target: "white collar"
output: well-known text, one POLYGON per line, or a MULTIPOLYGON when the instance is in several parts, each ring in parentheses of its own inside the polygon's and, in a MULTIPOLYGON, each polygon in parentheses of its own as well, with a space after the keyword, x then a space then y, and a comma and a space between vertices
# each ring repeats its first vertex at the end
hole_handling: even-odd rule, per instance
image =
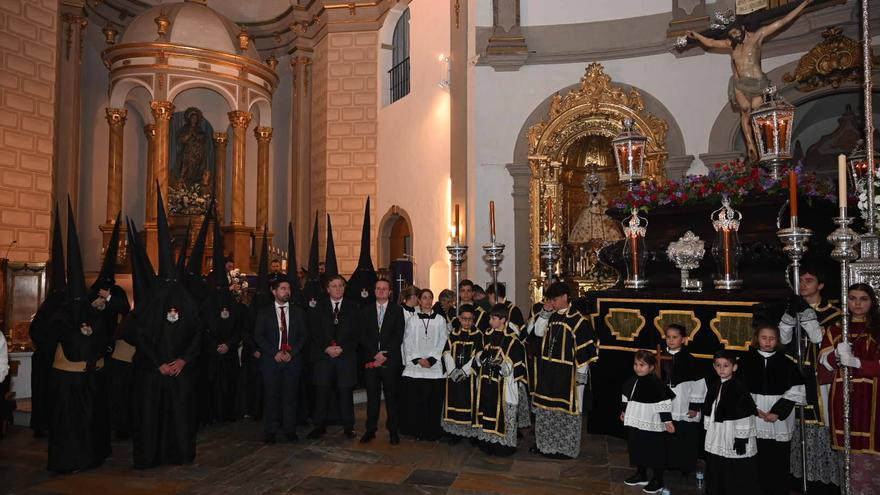
POLYGON ((571 306, 572 305, 569 305, 564 308, 556 311, 556 313, 561 314, 567 314, 571 306))
POLYGON ((776 351, 768 352, 758 349, 758 353, 764 357, 765 359, 768 358, 773 357, 771 356, 775 355, 776 351))
POLYGON ((342 304, 340 303, 344 300, 342 299, 336 300, 330 299, 331 303, 331 305, 342 304))
POLYGON ((279 304, 276 300, 275 302, 275 307, 278 308, 285 308, 289 307, 289 302, 286 302, 282 304, 279 304))
POLYGON ((682 349, 681 347, 677 349, 673 350, 672 350, 667 347, 666 352, 671 355, 674 355, 680 352, 682 349))
POLYGON ((388 305, 389 301, 390 300, 387 300, 383 303, 382 303, 377 300, 376 303, 377 307, 384 307, 388 305))
POLYGON ((731 379, 733 377, 729 377, 727 378, 723 378, 721 379, 721 383, 725 383, 731 379))

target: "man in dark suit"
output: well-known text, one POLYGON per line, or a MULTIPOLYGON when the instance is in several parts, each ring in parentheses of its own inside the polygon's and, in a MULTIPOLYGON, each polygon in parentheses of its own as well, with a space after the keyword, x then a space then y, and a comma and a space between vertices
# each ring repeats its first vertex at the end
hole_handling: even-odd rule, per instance
POLYGON ((260 364, 264 388, 264 405, 263 416, 265 439, 266 444, 275 444, 276 431, 281 427, 288 441, 293 442, 297 441, 296 426, 297 398, 300 376, 303 366, 303 351, 307 338, 307 334, 302 311, 297 307, 290 304, 291 285, 286 278, 277 278, 271 282, 270 287, 274 300, 272 304, 259 310, 255 323, 254 336, 260 355, 260 364))
POLYGON ((361 443, 368 443, 374 439, 377 427, 382 391, 384 387, 387 419, 386 426, 390 435, 390 443, 399 444, 398 426, 399 414, 398 392, 402 369, 401 347, 404 334, 404 319, 401 307, 389 300, 391 293, 391 281, 381 277, 375 284, 374 291, 376 298, 375 303, 367 303, 363 309, 363 330, 361 336, 361 342, 367 361, 365 368, 365 377, 367 396, 367 408, 366 431, 361 439, 361 443))
POLYGON ((326 434, 326 421, 328 404, 331 392, 338 394, 340 410, 345 436, 350 439, 355 438, 354 425, 354 411, 352 391, 357 382, 357 349, 360 339, 360 312, 353 302, 344 299, 345 281, 340 275, 331 275, 327 282, 327 293, 329 297, 317 303, 310 316, 310 350, 314 367, 313 374, 316 390, 315 410, 313 415, 314 427, 307 437, 315 440, 326 434))

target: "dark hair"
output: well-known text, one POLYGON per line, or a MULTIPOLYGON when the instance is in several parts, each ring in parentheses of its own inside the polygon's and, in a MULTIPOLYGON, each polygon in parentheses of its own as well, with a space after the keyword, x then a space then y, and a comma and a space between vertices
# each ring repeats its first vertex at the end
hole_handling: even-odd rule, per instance
POLYGON ((332 275, 330 276, 326 279, 325 288, 329 287, 330 283, 331 283, 337 280, 341 280, 344 286, 345 284, 346 286, 346 281, 344 277, 342 275, 336 274, 337 275, 332 275))
POLYGON ((645 363, 651 366, 656 366, 656 356, 654 352, 642 349, 639 349, 634 356, 634 361, 640 361, 645 363))
POLYGON ((506 287, 504 283, 498 283, 494 284, 487 285, 486 292, 488 294, 493 294, 500 298, 506 298, 506 287))
POLYGON ((460 290, 464 287, 469 286, 474 289, 474 283, 469 279, 465 279, 460 281, 459 286, 459 290, 460 290))
POLYGON ((288 279, 286 278, 280 277, 278 278, 274 278, 270 280, 269 286, 270 290, 274 291, 275 290, 283 283, 288 283, 286 284, 291 285, 288 279))
POLYGON ((388 279, 384 277, 378 277, 374 285, 374 287, 381 282, 388 284, 389 288, 389 289, 393 287, 391 281, 388 279))
POLYGON ((810 274, 814 276, 817 280, 819 284, 824 284, 826 281, 826 274, 824 269, 818 263, 810 262, 801 265, 799 273, 802 276, 806 274, 810 274))
POLYGON ((433 299, 434 294, 432 290, 428 288, 424 288, 418 291, 418 298, 421 299, 422 295, 427 292, 431 294, 433 299))
POLYGON ((755 326, 751 344, 752 344, 752 347, 757 349, 759 346, 758 341, 758 337, 761 331, 766 329, 770 329, 775 333, 777 340, 777 348, 780 344, 780 331, 777 325, 767 322, 758 322, 755 326))
POLYGON ((469 304, 465 304, 460 307, 458 311, 459 315, 463 313, 468 313, 475 314, 475 309, 473 305, 469 304))
POLYGON ((878 307, 878 300, 874 289, 869 285, 865 283, 857 283, 849 286, 847 291, 847 295, 852 291, 856 290, 864 292, 868 294, 871 302, 871 307, 868 311, 866 321, 867 327, 872 336, 876 339, 880 338, 880 307, 878 307))
POLYGON ((684 326, 676 323, 673 323, 666 325, 665 332, 667 332, 670 330, 674 330, 679 332, 679 333, 682 337, 686 337, 687 335, 686 330, 684 326))
POLYGON ((449 289, 445 289, 440 292, 440 293, 438 297, 439 300, 445 300, 454 299, 455 297, 455 292, 449 289))
POLYGON ((495 304, 491 309, 489 313, 490 317, 496 317, 501 318, 507 320, 509 317, 508 309, 505 305, 501 304, 495 304))
POLYGON ((472 287, 474 288, 474 292, 478 294, 486 294, 485 290, 479 285, 476 285, 476 284, 472 287))
POLYGON ((418 288, 414 286, 410 286, 401 290, 399 297, 399 304, 404 305, 407 299, 413 296, 417 296, 419 292, 418 288))
POLYGON ((713 354, 713 362, 719 359, 723 359, 727 360, 732 364, 736 364, 737 360, 735 356, 730 352, 725 349, 720 349, 713 354))
POLYGON ((552 283, 544 292, 545 296, 549 299, 551 299, 565 295, 571 298, 571 289, 566 283, 559 281, 552 283))
POLYGON ((271 263, 281 263, 281 260, 277 258, 275 258, 271 260, 271 263))

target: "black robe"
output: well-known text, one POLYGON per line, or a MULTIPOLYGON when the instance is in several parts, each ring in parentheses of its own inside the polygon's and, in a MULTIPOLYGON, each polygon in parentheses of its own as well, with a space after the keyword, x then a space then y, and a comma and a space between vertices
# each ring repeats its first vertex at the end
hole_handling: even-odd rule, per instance
MULTIPOLYGON (((818 357, 821 343, 810 342, 803 331, 804 349, 804 357, 803 376, 805 384, 806 399, 807 403, 804 407, 804 417, 807 424, 822 425, 828 425, 828 418, 824 418, 824 411, 819 398, 821 394, 817 375, 818 357)), ((823 299, 813 308, 817 316, 818 324, 825 330, 839 321, 841 313, 840 309, 823 299)), ((796 340, 793 336, 791 342, 784 346, 787 353, 796 359, 797 355, 797 345, 796 340)))
POLYGON ((486 360, 486 364, 479 366, 478 383, 478 394, 476 404, 477 411, 474 420, 475 426, 486 433, 502 436, 506 435, 509 428, 517 428, 517 425, 505 425, 505 391, 504 384, 505 380, 497 366, 491 365, 488 361, 497 358, 503 361, 509 360, 513 369, 511 377, 518 384, 528 385, 528 376, 525 348, 515 333, 502 330, 490 330, 484 338, 484 344, 480 358, 486 360))
MULTIPOLYGON (((803 378, 794 362, 783 352, 776 352, 770 357, 765 359, 756 349, 752 349, 738 360, 738 367, 736 375, 746 386, 751 394, 760 395, 782 396, 792 387, 805 384, 803 378)), ((795 405, 791 400, 780 397, 769 411, 778 415, 780 420, 785 420, 791 413, 795 405)))
MULTIPOLYGON (((446 422, 470 427, 473 422, 473 404, 476 394, 476 377, 472 374, 466 379, 456 383, 449 379, 445 380, 445 390, 446 396, 442 419, 446 422)), ((456 369, 461 369, 471 363, 477 352, 483 348, 483 335, 478 329, 474 328, 469 331, 465 331, 460 328, 455 328, 449 333, 444 352, 450 356, 456 369)), ((444 369, 447 376, 453 369, 444 369)))
POLYGON ((30 427, 36 436, 44 435, 48 431, 49 416, 52 399, 49 389, 49 380, 58 338, 58 331, 52 326, 56 314, 64 305, 66 294, 61 291, 49 294, 41 304, 29 326, 29 335, 34 346, 34 350, 31 360, 31 386, 32 392, 31 401, 32 409, 30 419, 30 427))
POLYGON ((577 369, 598 359, 598 348, 596 334, 589 321, 578 311, 571 307, 566 311, 553 313, 550 317, 535 360, 535 369, 533 397, 534 406, 541 409, 576 414, 580 409, 577 403, 576 380, 577 369))
POLYGON ((164 294, 156 295, 143 313, 137 329, 137 352, 135 356, 135 418, 133 436, 134 468, 148 468, 163 464, 183 464, 193 462, 195 455, 197 424, 197 359, 201 350, 202 334, 194 305, 179 284, 171 289, 163 289, 164 294), (183 359, 187 363, 179 376, 167 376, 160 373, 160 365, 171 362, 178 358, 183 359), (166 312, 171 305, 181 310, 179 320, 173 324, 166 321, 166 312))
MULTIPOLYGON (((657 469, 665 469, 668 463, 666 440, 670 435, 664 431, 657 431, 631 426, 627 426, 627 433, 630 464, 640 467, 651 467, 657 469)), ((645 376, 634 375, 624 382, 622 389, 622 394, 626 399, 626 403, 655 404, 674 399, 675 395, 665 383, 652 372, 645 376)), ((672 422, 671 412, 659 412, 659 422, 672 422)), ((654 418, 638 418, 649 422, 654 418)))
MULTIPOLYGON (((107 370, 111 420, 114 432, 121 438, 130 437, 131 425, 131 408, 133 381, 133 371, 132 364, 112 357, 115 350, 116 341, 122 338, 120 330, 122 323, 130 312, 130 304, 126 292, 119 285, 112 285, 109 289, 111 296, 102 310, 97 310, 105 327, 109 329, 107 346, 108 350, 106 365, 107 370)), ((90 303, 99 297, 98 288, 93 288, 88 297, 90 303)))
MULTIPOLYGON (((696 467, 697 458, 700 451, 700 439, 703 428, 701 421, 674 420, 676 430, 674 434, 666 436, 667 452, 667 467, 685 472, 693 471, 696 467)), ((661 379, 668 387, 673 388, 684 383, 705 380, 705 365, 701 363, 685 348, 681 348, 676 354, 672 355, 664 351, 659 365, 661 370, 661 379)), ((688 401, 688 411, 702 411, 703 402, 691 402, 687 396, 681 398, 688 401)))
POLYGON ((105 372, 103 366, 108 331, 102 327, 101 319, 84 302, 77 310, 70 309, 58 312, 52 322, 53 329, 57 332, 58 339, 51 370, 49 392, 52 398, 49 426, 48 469, 57 472, 67 472, 95 467, 101 465, 111 452, 109 412, 105 372), (87 335, 81 330, 80 322, 85 322, 91 327, 91 333, 87 335), (70 366, 79 366, 77 372, 66 368, 70 366))
POLYGON ((239 366, 238 349, 247 320, 247 308, 234 300, 229 294, 208 297, 203 307, 201 317, 206 326, 203 338, 202 358, 200 364, 202 375, 200 407, 200 415, 203 425, 215 422, 227 422, 235 419, 236 382, 239 376, 239 366), (217 349, 223 343, 229 348, 225 354, 220 354, 217 349), (221 314, 224 308, 229 312, 224 320, 221 314))

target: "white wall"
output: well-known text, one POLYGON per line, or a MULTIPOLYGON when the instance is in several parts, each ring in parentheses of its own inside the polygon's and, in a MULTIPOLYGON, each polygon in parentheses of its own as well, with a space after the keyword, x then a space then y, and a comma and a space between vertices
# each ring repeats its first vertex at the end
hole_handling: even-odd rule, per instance
MULTIPOLYGON (((672 0, 521 0, 521 8, 520 19, 522 26, 587 23, 657 14, 672 11, 672 0)), ((477 0, 476 22, 478 26, 492 26, 492 0, 477 0)))
MULTIPOLYGON (((378 112, 378 193, 375 202, 376 219, 380 219, 394 204, 409 212, 413 225, 413 253, 416 265, 415 282, 420 287, 429 287, 437 293, 448 286, 448 270, 437 269, 449 260, 444 246, 448 243, 450 137, 450 94, 436 84, 446 76, 446 65, 437 61, 440 53, 449 53, 450 42, 449 3, 432 0, 415 0, 410 3, 411 61, 411 90, 409 95, 387 106, 381 107, 378 112)), ((387 68, 379 66, 379 77, 386 77, 387 68)), ((387 39, 380 37, 379 42, 390 44, 390 28, 387 39)), ((383 84, 377 84, 378 92, 383 84)))

